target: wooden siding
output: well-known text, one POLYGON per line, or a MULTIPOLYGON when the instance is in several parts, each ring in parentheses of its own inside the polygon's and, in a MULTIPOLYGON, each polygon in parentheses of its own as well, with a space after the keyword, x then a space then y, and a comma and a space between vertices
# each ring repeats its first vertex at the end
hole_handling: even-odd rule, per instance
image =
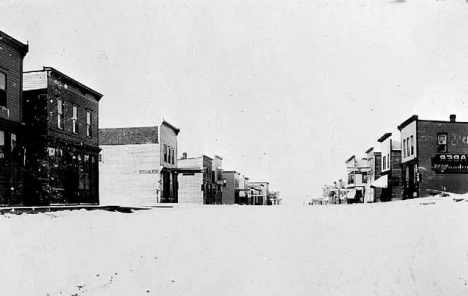
POLYGON ((102 149, 101 154, 102 160, 99 165, 100 177, 100 194, 101 204, 134 205, 144 205, 149 206, 158 204, 158 196, 157 189, 161 189, 159 183, 160 177, 159 173, 160 153, 158 144, 142 144, 138 145, 123 145, 101 146, 102 149))
POLYGON ((197 157, 195 158, 179 159, 178 166, 180 168, 200 169, 201 169, 203 165, 201 157, 197 157))
POLYGON ((6 110, 0 110, 0 117, 15 122, 21 122, 22 120, 21 112, 22 102, 22 81, 23 59, 20 52, 5 42, 4 43, 0 37, 0 71, 6 75, 6 82, 7 104, 8 111, 6 110))
POLYGON ((175 152, 174 160, 174 164, 171 164, 167 162, 164 162, 164 158, 162 156, 160 160, 160 165, 169 168, 177 168, 178 158, 177 136, 174 130, 166 125, 165 124, 161 124, 160 129, 160 155, 163 156, 164 154, 164 145, 170 146, 170 147, 174 148, 174 154, 175 152))
POLYGON ((201 189, 203 182, 203 176, 201 172, 191 174, 178 173, 178 178, 179 188, 178 192, 179 196, 179 203, 190 203, 203 204, 203 192, 201 189))

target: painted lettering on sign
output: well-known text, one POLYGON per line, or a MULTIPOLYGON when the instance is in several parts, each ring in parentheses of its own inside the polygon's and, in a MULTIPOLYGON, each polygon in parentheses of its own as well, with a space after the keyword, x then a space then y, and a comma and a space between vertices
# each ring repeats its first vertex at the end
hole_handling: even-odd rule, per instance
POLYGON ((466 144, 468 144, 468 135, 460 135, 456 133, 452 133, 451 136, 451 145, 466 144))
POLYGON ((438 173, 468 173, 468 155, 464 154, 460 155, 461 154, 449 154, 445 155, 437 155, 432 158, 432 170, 438 173))
POLYGON ((158 172, 158 170, 154 170, 155 169, 151 170, 140 170, 139 173, 142 174, 157 174, 158 172))

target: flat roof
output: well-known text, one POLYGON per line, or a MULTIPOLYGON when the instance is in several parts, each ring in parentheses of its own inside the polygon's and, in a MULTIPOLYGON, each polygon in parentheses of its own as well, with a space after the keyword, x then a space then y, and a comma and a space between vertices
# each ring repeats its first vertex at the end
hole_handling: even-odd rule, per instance
POLYGON ((91 93, 95 96, 98 101, 104 96, 100 93, 81 83, 67 75, 52 67, 50 67, 44 66, 42 70, 40 70, 24 71, 23 73, 45 72, 52 72, 63 78, 69 82, 76 85, 81 88, 82 88, 91 93))

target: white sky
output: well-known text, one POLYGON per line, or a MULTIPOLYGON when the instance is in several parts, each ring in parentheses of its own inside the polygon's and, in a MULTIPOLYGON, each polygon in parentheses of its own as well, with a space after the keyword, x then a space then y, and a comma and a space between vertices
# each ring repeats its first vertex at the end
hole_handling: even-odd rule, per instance
POLYGON ((191 156, 217 154, 224 157, 224 168, 240 171, 253 181, 269 181, 271 189, 280 190, 283 198, 303 200, 305 196, 319 196, 323 185, 346 176, 345 159, 354 154, 360 155, 371 146, 380 148, 377 139, 387 131, 398 135, 396 127, 414 113, 425 119, 448 120, 449 114, 456 113, 458 121, 468 121, 468 111, 465 103, 468 92, 468 2, 461 0, 408 0, 404 2, 384 0, 312 0, 307 1, 237 0, 68 1, 48 0, 41 1, 7 0, 0 2, 0 29, 23 42, 29 41, 30 50, 25 60, 25 70, 39 69, 43 66, 51 66, 104 94, 100 107, 100 127, 113 127, 155 125, 162 117, 181 129, 179 136, 179 157, 184 150, 191 156))

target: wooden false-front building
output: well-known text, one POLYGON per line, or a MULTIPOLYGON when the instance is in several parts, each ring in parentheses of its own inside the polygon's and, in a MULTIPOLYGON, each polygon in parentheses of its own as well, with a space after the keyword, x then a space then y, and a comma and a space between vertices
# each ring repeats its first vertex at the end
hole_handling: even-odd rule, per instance
POLYGON ((22 77, 23 65, 23 60, 28 51, 28 46, 22 43, 1 31, 0 32, 0 205, 18 205, 23 203, 23 198, 24 186, 23 182, 24 156, 24 149, 22 141, 24 129, 22 111, 23 106, 22 101, 22 87, 23 81, 22 77))

